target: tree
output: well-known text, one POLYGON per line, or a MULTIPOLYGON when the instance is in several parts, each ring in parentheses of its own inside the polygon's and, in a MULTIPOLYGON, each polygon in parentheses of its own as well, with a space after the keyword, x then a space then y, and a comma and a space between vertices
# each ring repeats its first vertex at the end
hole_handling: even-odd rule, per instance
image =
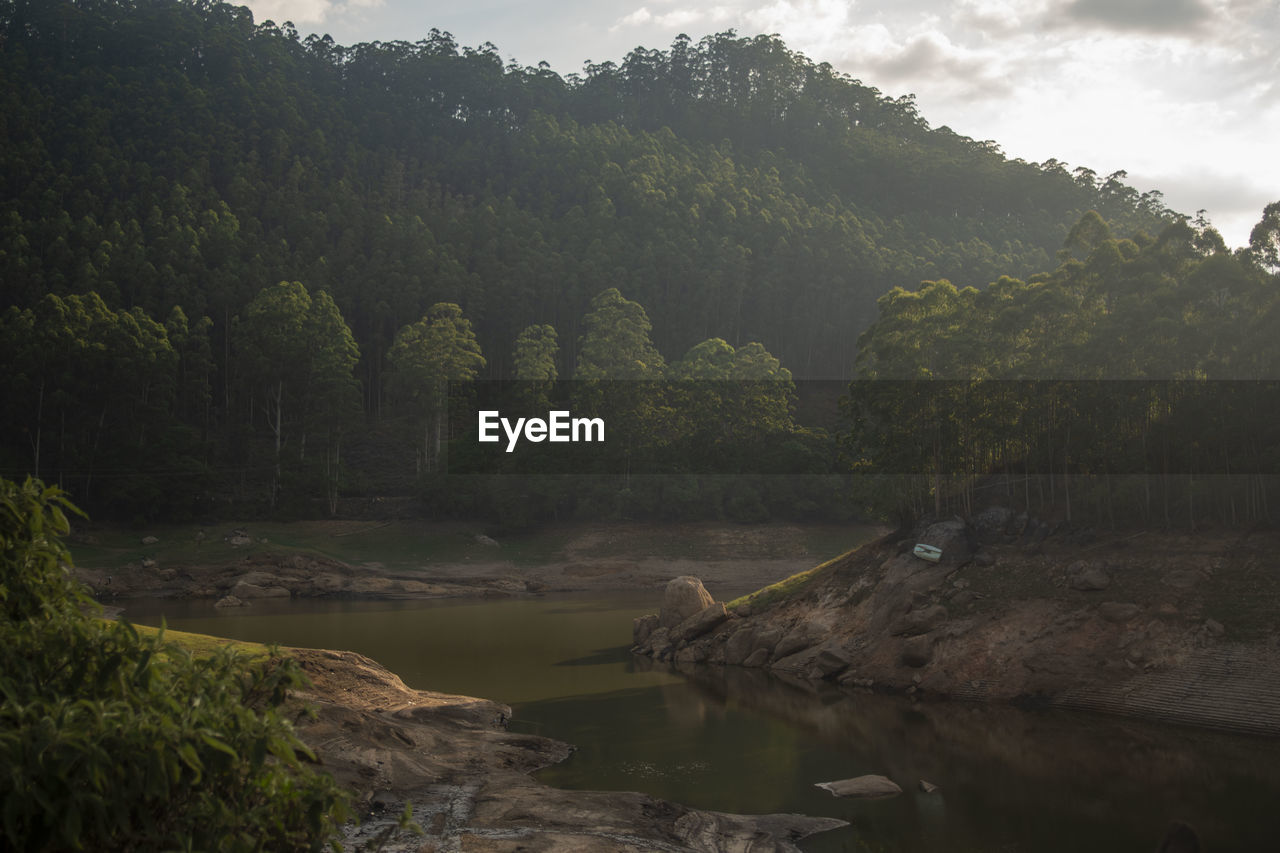
POLYGON ((324 441, 326 483, 334 483, 342 423, 359 410, 359 391, 353 372, 359 356, 356 344, 334 301, 322 290, 313 297, 300 282, 282 282, 262 290, 247 307, 235 333, 240 376, 254 398, 262 401, 266 423, 274 444, 270 494, 273 507, 277 502, 284 472, 282 454, 288 440, 294 444, 299 469, 307 460, 308 432, 319 431, 324 441))
POLYGON ((1280 200, 1267 205, 1264 209, 1262 219, 1252 228, 1249 239, 1249 247, 1257 263, 1273 272, 1280 272, 1280 200))
POLYGON ((512 358, 514 378, 521 384, 518 393, 519 398, 532 409, 546 404, 552 387, 558 376, 556 362, 559 346, 555 329, 549 325, 532 325, 523 330, 515 341, 512 358))
POLYGON ((486 364, 470 322, 457 304, 441 302, 434 305, 420 321, 399 329, 388 353, 392 394, 414 411, 423 424, 423 444, 417 470, 437 471, 442 446, 449 382, 473 381, 486 364))
POLYGON ((651 324, 643 307, 638 303, 625 299, 617 288, 610 288, 598 294, 591 302, 590 311, 583 320, 584 333, 580 345, 575 378, 579 380, 655 380, 661 378, 665 368, 664 360, 650 339, 651 324))

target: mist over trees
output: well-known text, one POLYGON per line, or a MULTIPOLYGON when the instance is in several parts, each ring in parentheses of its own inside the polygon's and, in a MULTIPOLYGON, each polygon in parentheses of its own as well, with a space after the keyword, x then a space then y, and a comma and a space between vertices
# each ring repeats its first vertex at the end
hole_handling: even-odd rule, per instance
MULTIPOLYGON (((782 465, 837 474, 831 437, 795 422, 785 384, 795 379, 912 375, 1212 376, 1272 370, 1276 211, 1268 207, 1247 248, 1231 254, 1209 225, 1169 212, 1158 193, 1138 194, 1117 174, 1006 159, 997 144, 930 127, 909 96, 894 98, 789 49, 776 37, 723 33, 586 67, 579 75, 504 63, 492 44, 470 49, 434 29, 420 40, 346 45, 253 19, 247 8, 209 1, 98 2, 0 2, 0 238, 1 470, 62 483, 81 504, 136 517, 185 516, 258 502, 289 511, 334 511, 341 495, 420 490, 442 510, 483 513, 521 498, 425 485, 451 435, 439 412, 441 381, 474 378, 550 382, 558 378, 767 379, 756 394, 702 404, 722 417, 697 423, 669 399, 647 403, 648 435, 680 464, 760 414, 782 465)), ((766 501, 764 485, 745 483, 747 516, 811 512, 835 492, 766 501)), ((643 499, 628 484, 630 510, 645 515, 678 504, 664 485, 643 499)), ((711 515, 729 513, 728 500, 684 479, 679 490, 711 515)), ((544 506, 550 517, 618 504, 557 495, 544 506)))

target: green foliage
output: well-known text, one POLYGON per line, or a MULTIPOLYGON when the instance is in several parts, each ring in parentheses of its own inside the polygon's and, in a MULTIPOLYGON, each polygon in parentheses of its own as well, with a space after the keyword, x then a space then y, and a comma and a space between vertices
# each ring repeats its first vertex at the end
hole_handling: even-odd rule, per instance
MULTIPOLYGON (((1096 210, 1116 233, 1160 232, 1173 218, 1156 192, 1140 196, 1115 175, 1007 159, 995 145, 929 126, 910 96, 894 98, 787 48, 774 36, 678 38, 665 50, 637 48, 622 63, 589 63, 582 75, 504 63, 495 47, 466 48, 434 29, 421 39, 346 46, 254 19, 250 9, 213 0, 104 3, 49 0, 0 4, 0 279, 4 286, 0 355, 13 369, 0 378, 0 471, 31 472, 66 485, 82 504, 127 517, 187 516, 253 500, 310 513, 323 492, 331 512, 353 484, 345 461, 377 459, 390 473, 364 476, 369 490, 412 489, 404 459, 417 445, 418 472, 436 467, 447 433, 426 359, 399 337, 442 304, 456 306, 474 343, 473 374, 501 380, 531 369, 522 329, 557 328, 566 351, 560 365, 619 378, 658 375, 663 359, 718 338, 740 355, 754 346, 801 378, 848 378, 878 296, 920 280, 955 282, 956 298, 1003 275, 1022 282, 1046 267, 1083 212, 1096 210), (307 322, 269 328, 266 300, 307 322), (592 301, 613 288, 616 317, 592 301), (631 335, 641 346, 609 351, 631 335), (361 402, 370 427, 351 418, 361 402)), ((1080 271, 1129 263, 1148 243, 1077 234, 1080 271)), ((1033 309, 1035 325, 1010 315, 996 331, 1026 335, 1050 325, 1075 295, 1054 294, 1033 309)), ((659 445, 683 429, 651 401, 645 428, 659 445)), ((1062 342, 1063 356, 1078 354, 1086 335, 1078 324, 1062 342)), ((1206 226, 1194 234, 1201 252, 1222 247, 1206 226)), ((1159 289, 1162 273, 1151 269, 1135 287, 1159 289)), ((950 344, 971 365, 975 354, 953 335, 950 344)), ((1261 329, 1254 358, 1271 358, 1261 329)), ((1267 258, 1265 233, 1250 257, 1267 258)))
POLYGON ((436 303, 422 319, 399 330, 389 353, 390 379, 393 395, 410 406, 423 424, 423 444, 419 464, 426 463, 427 470, 432 471, 438 466, 444 437, 444 422, 450 382, 466 382, 474 379, 486 364, 470 322, 455 303, 436 303))
POLYGON ((248 410, 262 412, 264 423, 251 423, 251 429, 264 427, 271 441, 270 503, 274 506, 287 479, 297 483, 295 494, 314 482, 317 468, 323 472, 323 485, 335 499, 340 469, 338 463, 343 429, 359 414, 359 387, 352 373, 360 354, 349 329, 333 300, 322 289, 313 297, 300 282, 282 282, 261 290, 246 308, 242 321, 233 329, 240 389, 260 402, 248 410), (308 437, 311 441, 311 459, 308 463, 308 437))
MULTIPOLYGON (((1237 522, 1267 518, 1268 481, 1257 475, 1275 471, 1264 449, 1272 445, 1270 385, 1253 387, 1223 380, 1279 380, 1280 354, 1275 333, 1280 304, 1275 275, 1265 268, 1265 245, 1230 255, 1205 222, 1174 221, 1154 237, 1116 240, 1107 224, 1091 211, 1072 229, 1058 269, 1022 281, 1004 277, 984 290, 957 289, 946 281, 924 282, 915 293, 897 288, 879 300, 880 316, 860 340, 859 375, 843 405, 847 429, 841 444, 858 471, 909 476, 881 491, 882 509, 908 514, 970 510, 977 482, 995 470, 1040 480, 1019 490, 1020 502, 1035 500, 1098 519, 1135 518, 1147 523, 1237 522), (1136 503, 1119 475, 1150 475, 1136 503)), ((1266 216, 1254 234, 1267 233, 1266 216)))
POLYGON ((314 759, 286 718, 286 692, 305 683, 298 665, 275 654, 250 660, 227 648, 197 659, 159 635, 146 637, 125 622, 105 622, 91 614, 91 601, 66 570, 71 559, 59 539, 68 531, 65 511, 72 509, 59 492, 30 479, 22 486, 0 479, 0 601, 5 611, 0 627, 0 795, 3 845, 12 850, 320 850, 332 845, 337 825, 347 817, 346 797, 330 778, 306 765, 314 759))

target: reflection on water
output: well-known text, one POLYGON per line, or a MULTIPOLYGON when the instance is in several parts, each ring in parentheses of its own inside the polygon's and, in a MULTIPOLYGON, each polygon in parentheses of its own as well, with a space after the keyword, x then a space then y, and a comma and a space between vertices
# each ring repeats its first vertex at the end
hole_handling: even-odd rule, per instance
POLYGON ((484 697, 511 704, 684 681, 680 675, 664 671, 634 672, 627 648, 632 617, 657 609, 657 598, 634 595, 624 598, 568 596, 528 599, 373 602, 332 601, 256 602, 249 608, 214 609, 208 602, 148 602, 129 606, 124 615, 135 621, 157 623, 162 615, 173 628, 255 641, 305 647, 346 649, 366 654, 396 673, 411 687, 484 697))
POLYGON ((143 623, 164 614, 172 627, 265 642, 355 649, 386 664, 412 686, 495 698, 516 705, 515 727, 575 743, 579 750, 564 764, 541 772, 540 779, 563 787, 639 790, 707 809, 753 813, 788 811, 844 818, 852 826, 805 842, 813 851, 966 851, 1139 853, 1155 849, 1168 821, 1179 818, 1196 826, 1209 852, 1280 850, 1280 743, 1103 717, 951 703, 926 703, 777 678, 755 669, 700 667, 677 673, 626 652, 631 616, 654 611, 656 600, 567 597, 530 600, 372 603, 332 602, 256 605, 248 611, 215 611, 206 603, 131 608, 128 616, 143 623), (900 798, 874 801, 836 800, 813 784, 868 773, 887 774, 907 790, 900 798), (940 785, 941 792, 926 796, 915 787, 921 778, 940 785))

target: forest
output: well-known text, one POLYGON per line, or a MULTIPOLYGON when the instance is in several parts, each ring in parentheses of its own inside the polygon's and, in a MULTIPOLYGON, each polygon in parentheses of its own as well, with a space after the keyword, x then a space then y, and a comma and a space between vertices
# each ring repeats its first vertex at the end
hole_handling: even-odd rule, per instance
MULTIPOLYGON (((483 517, 514 527, 580 517, 807 519, 886 509, 850 483, 850 472, 931 471, 929 483, 892 493, 905 507, 950 502, 990 470, 1134 471, 1136 466, 1044 449, 1013 406, 994 421, 1012 429, 998 448, 974 431, 944 440, 943 418, 901 420, 902 394, 865 391, 877 379, 1263 379, 1275 376, 1280 204, 1267 207, 1249 245, 1231 251, 1208 222, 1168 210, 1158 192, 1139 194, 1117 173, 1006 158, 997 144, 929 126, 910 96, 895 97, 790 50, 777 37, 723 33, 561 73, 503 62, 495 46, 466 47, 434 29, 420 40, 344 45, 253 18, 248 9, 208 0, 5 0, 0 18, 0 473, 58 483, 94 514, 137 520, 265 511, 293 515, 337 513, 346 501, 413 493, 433 512, 483 517), (465 407, 450 395, 479 393, 470 383, 495 383, 522 406, 564 398, 632 425, 599 466, 571 473, 541 455, 478 474, 448 474, 445 457, 466 464, 465 407), (833 400, 806 400, 806 380, 855 380, 839 421, 833 400), (889 446, 929 448, 922 460, 893 458, 889 446), (963 446, 964 471, 942 457, 963 446)), ((1265 517, 1267 484, 1260 479, 1241 500, 1220 496, 1218 517, 1265 517)), ((1130 423, 1172 429, 1160 406, 1148 406, 1130 423)), ((1182 471, 1223 471, 1209 447, 1182 471)), ((1127 431, 1113 452, 1133 453, 1127 431)))

